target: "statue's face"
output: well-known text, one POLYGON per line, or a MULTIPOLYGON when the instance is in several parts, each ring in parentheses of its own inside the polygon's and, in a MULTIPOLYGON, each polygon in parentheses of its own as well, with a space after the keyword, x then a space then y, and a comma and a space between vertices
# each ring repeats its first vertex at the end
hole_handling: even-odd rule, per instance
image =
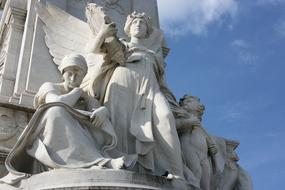
POLYGON ((234 147, 228 147, 227 145, 227 155, 230 160, 238 162, 236 161, 239 161, 239 158, 237 154, 233 148, 234 147))
POLYGON ((17 127, 15 119, 14 111, 10 109, 1 107, 3 108, 0 109, 0 140, 6 140, 12 137, 14 134, 13 132, 16 128, 17 127))
POLYGON ((130 29, 131 38, 132 37, 141 38, 145 38, 145 37, 147 34, 147 25, 145 20, 141 18, 135 18, 132 23, 130 29))
POLYGON ((181 106, 186 110, 193 113, 194 112, 202 112, 203 114, 204 107, 199 101, 194 98, 186 97, 188 98, 186 98, 181 102, 181 106))
POLYGON ((72 66, 64 69, 63 76, 64 84, 68 89, 72 89, 76 87, 79 87, 83 80, 84 76, 84 71, 77 67, 72 66))

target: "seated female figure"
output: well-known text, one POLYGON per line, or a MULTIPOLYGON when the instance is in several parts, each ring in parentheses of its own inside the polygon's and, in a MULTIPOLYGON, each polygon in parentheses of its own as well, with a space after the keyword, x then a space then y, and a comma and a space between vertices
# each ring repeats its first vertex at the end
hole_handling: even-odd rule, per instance
POLYGON ((59 68, 62 74, 63 79, 63 83, 44 83, 40 88, 35 99, 35 105, 37 109, 31 120, 6 160, 6 167, 10 173, 5 177, 1 179, 4 182, 11 184, 15 183, 21 179, 27 177, 32 174, 38 173, 52 169, 61 168, 89 168, 94 166, 111 168, 116 169, 123 167, 126 158, 122 157, 114 159, 108 157, 108 150, 113 149, 116 145, 116 136, 111 124, 108 119, 108 113, 105 107, 97 107, 95 99, 89 98, 79 87, 87 71, 87 65, 85 59, 80 55, 69 55, 64 58, 59 68))

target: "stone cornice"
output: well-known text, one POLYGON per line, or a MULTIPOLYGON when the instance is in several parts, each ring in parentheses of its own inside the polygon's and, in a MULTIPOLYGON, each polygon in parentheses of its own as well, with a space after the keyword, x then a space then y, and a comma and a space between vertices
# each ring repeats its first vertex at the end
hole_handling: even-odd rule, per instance
MULTIPOLYGON (((16 28, 17 29, 22 30, 24 29, 24 25, 27 12, 27 10, 26 9, 22 7, 18 7, 14 5, 13 1, 9 1, 9 3, 5 5, 4 12, 3 10, 2 18, 0 26, 0 35, 1 37, 6 26, 10 24, 16 28)), ((2 1, 0 0, 0 4, 3 0, 2 1)), ((0 5, 1 7, 1 4, 0 5)))
POLYGON ((10 103, 2 101, 1 102, 1 97, 0 99, 0 107, 3 107, 17 110, 22 111, 24 111, 30 113, 34 113, 35 111, 35 109, 27 106, 16 104, 11 103, 9 102, 10 103))
POLYGON ((7 1, 8 0, 0 0, 0 9, 4 9, 5 5, 7 1))

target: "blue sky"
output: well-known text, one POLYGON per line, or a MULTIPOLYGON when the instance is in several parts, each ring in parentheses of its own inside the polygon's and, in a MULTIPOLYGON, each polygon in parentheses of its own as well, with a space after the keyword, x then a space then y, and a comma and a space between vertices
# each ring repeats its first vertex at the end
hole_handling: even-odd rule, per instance
POLYGON ((211 134, 241 141, 238 151, 240 158, 240 164, 249 172, 253 179, 254 189, 261 190, 282 189, 285 175, 285 152, 283 152, 285 145, 285 22, 285 0, 163 0, 158 0, 161 26, 164 30, 171 51, 167 59, 167 83, 178 99, 187 92, 200 97, 206 108, 203 124, 211 134))

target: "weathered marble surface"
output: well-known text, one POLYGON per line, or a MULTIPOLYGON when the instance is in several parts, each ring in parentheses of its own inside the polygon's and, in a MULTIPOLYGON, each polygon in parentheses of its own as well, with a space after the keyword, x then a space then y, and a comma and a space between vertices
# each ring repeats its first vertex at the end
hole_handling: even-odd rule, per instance
POLYGON ((26 112, 13 109, 10 108, 0 107, 0 167, 0 177, 2 177, 7 174, 7 170, 5 169, 4 162, 9 152, 14 145, 20 135, 24 129, 28 122, 31 116, 30 115, 32 114, 26 112))

